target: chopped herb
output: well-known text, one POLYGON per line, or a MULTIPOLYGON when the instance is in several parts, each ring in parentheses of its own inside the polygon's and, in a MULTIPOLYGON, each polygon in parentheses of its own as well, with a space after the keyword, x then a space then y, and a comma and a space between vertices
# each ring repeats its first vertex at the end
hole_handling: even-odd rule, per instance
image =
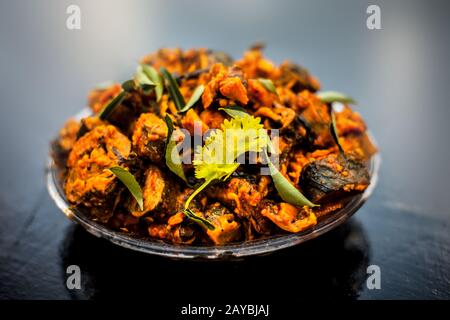
POLYGON ((257 80, 260 84, 264 86, 265 89, 272 93, 277 94, 277 92, 275 86, 272 81, 273 80, 261 78, 258 78, 257 80))
POLYGON ((234 118, 237 118, 247 116, 248 114, 244 109, 238 106, 234 106, 232 107, 220 108, 217 110, 221 110, 225 112, 230 116, 234 118))
POLYGON ((122 89, 127 92, 129 92, 135 89, 135 84, 134 80, 130 80, 132 79, 128 80, 123 83, 122 84, 122 89))
MULTIPOLYGON (((285 201, 294 205, 301 206, 306 205, 311 207, 316 205, 311 202, 296 188, 280 173, 270 160, 266 152, 266 156, 268 163, 269 169, 276 188, 281 198, 285 201)), ((237 108, 219 108, 234 118, 238 117, 242 117, 244 114, 248 115, 243 109, 237 108)), ((267 149, 272 153, 274 152, 274 148, 271 140, 267 136, 267 149)))
POLYGON ((101 120, 106 120, 108 117, 116 107, 122 103, 127 93, 126 91, 123 91, 120 93, 107 104, 100 112, 98 116, 101 120))
POLYGON ((195 103, 199 100, 202 95, 204 91, 204 86, 202 85, 198 85, 200 86, 197 86, 188 102, 186 104, 180 111, 179 109, 179 113, 185 112, 195 105, 195 103))
POLYGON ((283 200, 293 205, 298 206, 305 206, 313 207, 317 205, 308 200, 297 188, 288 181, 274 165, 270 160, 266 152, 266 157, 268 162, 268 166, 276 189, 277 189, 278 193, 283 200))
POLYGON ((336 120, 334 111, 330 107, 330 118, 331 116, 330 131, 332 136, 335 142, 336 143, 341 154, 344 155, 344 151, 339 139, 339 137, 336 124, 336 120))
POLYGON ((169 95, 172 100, 177 108, 177 110, 182 110, 185 106, 185 101, 179 89, 177 81, 174 78, 171 73, 167 71, 168 70, 162 67, 160 70, 167 83, 166 87, 169 93, 169 95))
POLYGON ((96 84, 94 87, 95 90, 105 90, 109 88, 110 87, 116 83, 110 80, 108 81, 106 81, 96 84))
POLYGON ((214 230, 215 228, 216 227, 212 224, 206 219, 197 215, 190 209, 185 209, 183 212, 189 219, 195 222, 203 227, 208 229, 210 230, 214 230))
POLYGON ((130 192, 137 202, 141 211, 145 210, 144 209, 143 202, 143 195, 142 190, 135 178, 129 171, 121 167, 112 167, 108 169, 126 186, 126 187, 130 192))
POLYGON ((356 104, 355 100, 348 96, 342 93, 335 91, 324 91, 316 94, 317 96, 322 102, 327 103, 338 102, 346 104, 356 104))
POLYGON ((163 92, 163 79, 153 67, 149 65, 144 64, 142 65, 141 66, 143 71, 155 85, 156 101, 159 102, 162 96, 163 92))
POLYGON ((195 175, 197 179, 204 179, 203 184, 194 191, 187 200, 185 204, 187 210, 192 199, 212 182, 216 180, 225 180, 238 168, 240 164, 236 162, 236 159, 247 152, 260 152, 267 144, 267 135, 264 130, 259 118, 256 118, 246 113, 244 117, 237 117, 230 120, 225 120, 221 128, 214 131, 206 140, 203 146, 196 149, 193 163, 195 170, 195 175), (244 134, 246 130, 255 130, 257 134, 252 136, 244 134), (226 141, 233 141, 232 145, 227 145, 226 141), (217 152, 221 150, 224 152, 217 152))
POLYGON ((167 114, 165 117, 165 121, 167 125, 168 129, 168 134, 166 143, 165 158, 167 167, 174 173, 183 180, 187 183, 187 180, 183 168, 181 158, 178 153, 177 148, 176 141, 172 137, 174 129, 172 121, 170 117, 167 114))
POLYGON ((148 93, 156 87, 156 85, 148 76, 143 70, 143 66, 139 66, 135 74, 134 78, 135 80, 139 85, 142 89, 144 93, 148 93))

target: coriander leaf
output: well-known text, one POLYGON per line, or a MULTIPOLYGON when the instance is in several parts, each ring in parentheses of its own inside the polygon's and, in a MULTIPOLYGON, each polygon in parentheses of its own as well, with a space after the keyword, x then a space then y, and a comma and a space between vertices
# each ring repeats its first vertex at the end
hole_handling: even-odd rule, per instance
POLYGON ((247 152, 260 152, 267 144, 267 134, 263 128, 263 126, 260 122, 260 118, 255 118, 245 112, 242 117, 237 117, 230 120, 225 120, 220 129, 216 129, 206 140, 202 147, 199 146, 195 151, 193 164, 195 169, 195 175, 197 179, 205 179, 204 183, 192 193, 185 203, 185 208, 187 209, 192 199, 212 182, 215 180, 225 180, 241 165, 235 161, 238 157, 247 152))

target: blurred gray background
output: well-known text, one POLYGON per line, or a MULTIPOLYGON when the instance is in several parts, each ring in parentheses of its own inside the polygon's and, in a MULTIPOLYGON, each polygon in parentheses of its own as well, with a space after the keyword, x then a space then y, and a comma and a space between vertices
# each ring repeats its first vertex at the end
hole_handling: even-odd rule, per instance
MULTIPOLYGON (((65 254, 74 254, 62 246, 67 240, 82 252, 75 262, 83 257, 94 266, 101 265, 102 257, 94 250, 101 242, 95 242, 85 233, 75 232, 82 240, 72 239, 68 220, 53 205, 46 192, 44 174, 49 143, 66 120, 85 106, 88 92, 95 84, 108 80, 124 81, 133 73, 140 57, 163 46, 188 48, 201 46, 226 51, 238 58, 247 47, 256 41, 267 43, 266 56, 276 62, 289 59, 306 67, 321 80, 323 89, 344 91, 360 102, 355 108, 363 115, 378 142, 383 160, 379 183, 373 196, 352 221, 360 224, 369 245, 360 250, 362 256, 383 267, 383 291, 356 290, 361 298, 448 298, 450 291, 449 256, 450 198, 448 188, 450 177, 449 163, 450 111, 450 64, 449 59, 450 1, 393 0, 389 1, 333 0, 296 1, 232 0, 219 1, 205 0, 166 1, 56 0, 0 0, 0 298, 73 298, 64 287, 65 254), (81 7, 81 30, 70 31, 66 27, 66 9, 71 3, 81 7), (368 4, 380 5, 382 30, 368 30, 366 26, 368 4)), ((275 256, 257 267, 278 265, 275 256)), ((353 259, 342 259, 339 251, 336 263, 341 264, 353 259)), ((343 280, 338 285, 354 286, 353 281, 343 280)), ((319 251, 327 250, 329 244, 325 240, 319 251)), ((235 274, 245 278, 254 274, 250 272, 235 274)), ((283 283, 273 282, 275 293, 283 283)), ((108 265, 115 278, 115 269, 108 265)), ((357 273, 350 266, 349 274, 357 273)), ((288 255, 288 262, 296 255, 288 255)), ((342 240, 344 249, 349 245, 342 240)))

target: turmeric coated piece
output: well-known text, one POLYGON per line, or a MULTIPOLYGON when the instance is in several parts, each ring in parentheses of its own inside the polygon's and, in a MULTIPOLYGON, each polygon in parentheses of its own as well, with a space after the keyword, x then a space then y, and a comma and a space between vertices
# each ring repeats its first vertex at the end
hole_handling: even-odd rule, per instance
POLYGON ((133 147, 136 148, 138 155, 146 157, 155 163, 163 163, 165 145, 168 133, 168 129, 164 120, 152 113, 143 113, 138 119, 133 134, 132 139, 133 147))
POLYGON ((261 210, 261 214, 269 219, 279 227, 286 231, 295 233, 300 232, 310 227, 314 226, 317 222, 316 216, 309 207, 305 206, 301 208, 298 208, 290 204, 282 202, 280 203, 267 202, 267 205, 261 210))
POLYGON ((65 185, 65 190, 67 198, 71 203, 78 204, 82 204, 88 207, 93 206, 100 206, 106 202, 108 195, 115 189, 116 183, 116 177, 107 169, 120 164, 121 159, 126 159, 129 155, 131 147, 129 139, 121 133, 113 125, 102 125, 95 128, 76 141, 68 157, 67 164, 68 170, 65 185))

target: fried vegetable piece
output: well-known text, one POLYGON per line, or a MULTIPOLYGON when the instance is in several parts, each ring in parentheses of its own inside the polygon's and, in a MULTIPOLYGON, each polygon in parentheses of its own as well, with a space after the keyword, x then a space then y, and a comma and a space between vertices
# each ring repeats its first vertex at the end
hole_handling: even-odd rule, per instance
POLYGON ((239 77, 228 77, 221 82, 219 88, 221 94, 229 99, 237 101, 244 105, 248 103, 249 99, 247 95, 247 90, 242 81, 239 77))
POLYGON ((254 47, 244 53, 244 55, 242 59, 236 62, 237 65, 242 68, 242 69, 248 78, 274 78, 279 76, 279 71, 271 61, 263 57, 262 48, 260 47, 254 47))
POLYGON ((174 243, 179 244, 192 244, 196 240, 197 236, 197 231, 190 225, 178 225, 174 227, 168 226, 170 225, 156 223, 152 223, 148 228, 148 232, 150 237, 163 240, 174 243))
POLYGON ((300 232, 310 227, 314 226, 317 222, 316 216, 309 207, 305 206, 301 208, 296 207, 290 204, 282 202, 281 203, 277 203, 273 201, 265 200, 262 207, 261 211, 261 215, 265 216, 282 229, 286 231, 295 233, 300 232))
POLYGON ((163 48, 146 56, 141 61, 141 63, 152 65, 158 71, 162 66, 172 73, 176 73, 178 75, 183 75, 187 73, 190 73, 210 67, 213 63, 222 63, 225 65, 231 65, 233 60, 229 55, 221 51, 210 50, 203 48, 195 49, 191 49, 184 51, 178 48, 163 48))
POLYGON ((69 154, 67 162, 67 175, 65 183, 65 192, 69 202, 78 205, 82 205, 88 207, 104 207, 104 213, 101 218, 109 218, 111 212, 106 208, 117 186, 117 180, 114 174, 107 169, 111 167, 120 165, 122 160, 127 158, 130 154, 131 144, 128 138, 111 125, 100 125, 89 132, 75 142, 72 149, 69 154))
POLYGON ((348 107, 346 105, 341 112, 335 112, 336 118, 336 123, 337 129, 340 135, 345 136, 351 134, 363 134, 366 130, 366 126, 364 121, 359 113, 352 110, 348 107))
POLYGON ((288 61, 284 61, 279 67, 280 71, 280 77, 276 80, 276 84, 287 88, 297 93, 306 90, 313 92, 317 92, 320 88, 320 84, 318 80, 314 77, 304 68, 288 61))
POLYGON ((246 238, 253 238, 252 234, 254 230, 257 234, 269 234, 271 229, 270 223, 265 217, 261 216, 258 207, 260 203, 267 195, 269 191, 270 178, 266 176, 261 176, 258 181, 251 181, 251 179, 234 177, 225 183, 210 187, 207 192, 208 196, 218 200, 225 205, 233 209, 235 214, 241 219, 249 224, 250 230, 246 230, 246 238))
POLYGON ((205 110, 200 113, 200 118, 205 125, 209 128, 212 129, 216 129, 220 128, 222 124, 225 119, 224 113, 217 110, 213 110, 207 109, 209 110, 205 110))
POLYGON ((142 189, 143 190, 144 206, 144 210, 142 211, 133 210, 136 206, 136 201, 132 198, 131 210, 132 208, 132 215, 139 218, 149 212, 155 211, 159 211, 164 214, 168 214, 175 211, 176 205, 175 199, 179 192, 179 191, 175 183, 155 165, 150 165, 145 173, 145 183, 142 189))
POLYGON ((208 207, 204 214, 205 217, 215 226, 215 230, 207 230, 207 234, 212 241, 216 244, 220 245, 232 242, 238 240, 241 236, 240 227, 240 223, 236 221, 235 216, 226 208, 222 205, 217 202, 208 207))
POLYGON ((253 108, 257 109, 261 107, 265 107, 267 108, 271 107, 273 103, 276 99, 276 95, 273 93, 267 90, 258 80, 254 79, 250 79, 249 81, 248 79, 248 94, 251 99, 255 102, 255 104, 253 108))
POLYGON ((315 203, 321 203, 325 202, 348 195, 363 192, 368 186, 370 182, 370 177, 368 171, 363 163, 353 159, 346 159, 337 154, 331 154, 322 159, 314 161, 305 166, 302 172, 300 180, 300 186, 308 198, 315 203))
POLYGON ((305 122, 313 136, 313 146, 317 148, 326 148, 334 144, 332 136, 330 132, 330 125, 331 119, 328 106, 320 101, 320 99, 310 92, 305 90, 300 93, 299 96, 303 110, 301 114, 301 119, 305 122))
POLYGON ((184 129, 188 130, 191 135, 194 135, 195 133, 204 134, 209 128, 201 119, 196 112, 192 109, 190 109, 182 120, 181 123, 184 129), (195 126, 198 125, 197 132, 195 132, 195 126))
POLYGON ((58 145, 61 150, 67 152, 71 150, 77 138, 77 134, 79 129, 81 125, 80 122, 74 119, 69 119, 61 130, 60 129, 58 140, 58 145))
POLYGON ((143 113, 138 119, 135 126, 132 138, 132 143, 138 155, 150 159, 153 163, 160 164, 164 164, 164 153, 168 130, 167 126, 164 120, 152 113, 143 113))
POLYGON ((235 213, 240 217, 247 217, 252 209, 252 208, 257 206, 259 202, 265 197, 264 191, 258 190, 258 186, 245 178, 241 178, 233 177, 227 182, 219 185, 213 186, 208 190, 208 196, 219 200, 225 204, 233 208, 235 213))
POLYGON ((207 82, 202 97, 202 102, 205 109, 209 107, 213 102, 215 98, 219 96, 219 94, 234 102, 238 102, 243 105, 247 104, 249 100, 247 92, 247 82, 244 77, 241 69, 237 67, 227 68, 221 64, 216 64, 211 67, 210 71, 204 79, 207 82))

